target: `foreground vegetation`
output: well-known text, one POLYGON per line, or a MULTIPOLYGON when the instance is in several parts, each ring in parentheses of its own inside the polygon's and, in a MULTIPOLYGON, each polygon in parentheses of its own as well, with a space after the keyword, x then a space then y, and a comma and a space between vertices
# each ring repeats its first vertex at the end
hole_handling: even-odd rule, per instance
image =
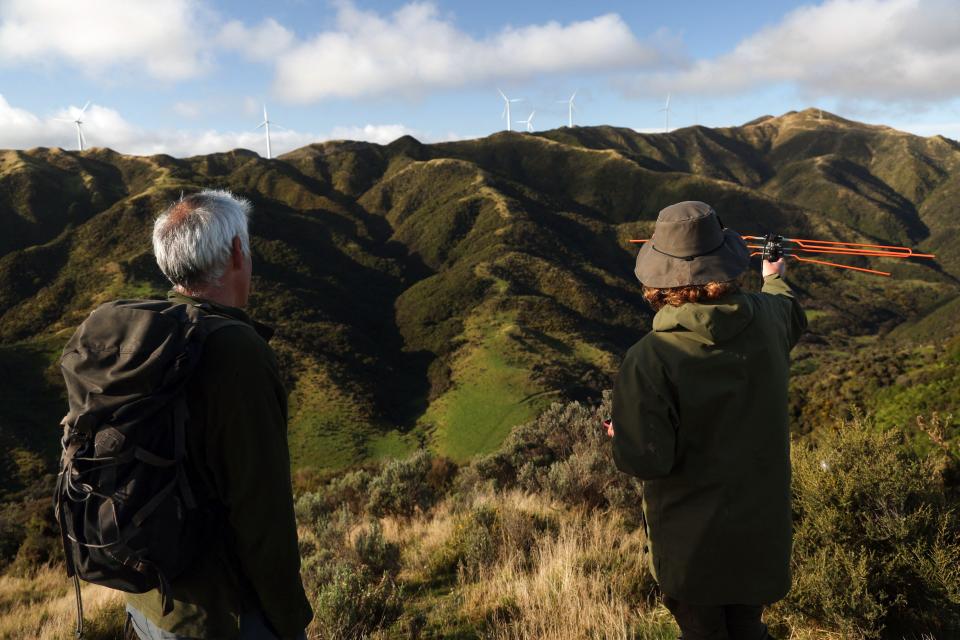
MULTIPOLYGON (((647 566, 637 484, 614 469, 599 420, 610 410, 606 401, 599 406, 556 403, 535 420, 515 430, 500 449, 463 467, 429 452, 328 477, 301 491, 297 503, 305 583, 316 613, 308 635, 315 638, 481 638, 538 639, 587 638, 675 639, 678 632, 669 614, 658 602, 659 594, 647 566)), ((960 634, 960 486, 960 453, 948 436, 952 425, 938 417, 918 423, 933 446, 920 455, 902 433, 859 416, 824 429, 815 447, 800 439, 793 446, 795 536, 792 592, 765 616, 777 638, 952 638, 960 634)), ((0 636, 7 638, 67 638, 73 621, 69 584, 55 565, 35 570, 16 565, 0 581, 0 636)), ((120 598, 107 590, 87 588, 87 608, 92 638, 116 638, 122 623, 120 598)))

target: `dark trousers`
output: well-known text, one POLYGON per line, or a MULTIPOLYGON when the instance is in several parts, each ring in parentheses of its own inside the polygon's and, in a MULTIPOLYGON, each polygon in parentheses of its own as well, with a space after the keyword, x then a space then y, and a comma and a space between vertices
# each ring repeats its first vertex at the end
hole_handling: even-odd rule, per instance
POLYGON ((743 605, 722 605, 712 606, 687 604, 665 595, 662 602, 673 615, 680 627, 682 640, 771 640, 766 626, 761 620, 763 606, 743 605))

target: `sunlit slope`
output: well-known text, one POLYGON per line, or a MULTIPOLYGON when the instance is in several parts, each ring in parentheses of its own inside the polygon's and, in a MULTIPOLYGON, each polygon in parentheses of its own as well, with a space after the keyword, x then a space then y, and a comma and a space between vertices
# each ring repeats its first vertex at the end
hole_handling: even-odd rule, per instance
POLYGON ((184 159, 123 156, 101 148, 78 153, 44 149, 0 153, 0 218, 10 230, 0 246, 0 366, 23 369, 0 426, 18 424, 40 404, 48 408, 36 426, 4 429, 3 485, 20 487, 29 461, 49 467, 63 401, 57 390, 56 351, 91 308, 114 297, 162 296, 167 287, 149 251, 153 216, 182 192, 205 187, 230 189, 253 201, 254 292, 250 311, 278 329, 274 340, 290 390, 290 438, 295 467, 336 468, 407 451, 424 443, 458 460, 495 448, 510 429, 555 399, 592 397, 608 385, 622 352, 649 327, 649 310, 638 302, 630 237, 648 237, 659 208, 683 199, 710 201, 732 228, 819 237, 906 242, 945 252, 942 267, 875 261, 898 275, 893 281, 806 266, 792 271, 816 318, 808 348, 847 348, 851 337, 886 331, 956 295, 956 145, 944 139, 922 138, 803 111, 731 129, 689 128, 661 136, 608 127, 561 129, 540 134, 501 133, 483 139, 426 145, 406 136, 387 146, 343 141, 311 145, 270 161, 243 150, 184 159))

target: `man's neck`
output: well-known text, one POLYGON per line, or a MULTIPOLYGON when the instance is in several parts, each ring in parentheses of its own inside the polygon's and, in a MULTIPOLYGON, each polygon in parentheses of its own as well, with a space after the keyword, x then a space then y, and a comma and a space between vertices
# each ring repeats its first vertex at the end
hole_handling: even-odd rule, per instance
POLYGON ((189 297, 202 299, 225 306, 232 307, 240 307, 235 295, 227 289, 222 287, 204 287, 195 289, 176 284, 175 290, 184 295, 189 297))

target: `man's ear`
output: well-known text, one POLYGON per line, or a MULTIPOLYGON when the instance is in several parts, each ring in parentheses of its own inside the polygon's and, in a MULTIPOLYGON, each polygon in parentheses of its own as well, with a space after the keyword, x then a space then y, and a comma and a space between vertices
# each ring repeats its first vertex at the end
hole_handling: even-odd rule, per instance
POLYGON ((234 236, 232 244, 231 255, 232 267, 237 270, 243 269, 244 259, 242 243, 239 236, 234 236))

